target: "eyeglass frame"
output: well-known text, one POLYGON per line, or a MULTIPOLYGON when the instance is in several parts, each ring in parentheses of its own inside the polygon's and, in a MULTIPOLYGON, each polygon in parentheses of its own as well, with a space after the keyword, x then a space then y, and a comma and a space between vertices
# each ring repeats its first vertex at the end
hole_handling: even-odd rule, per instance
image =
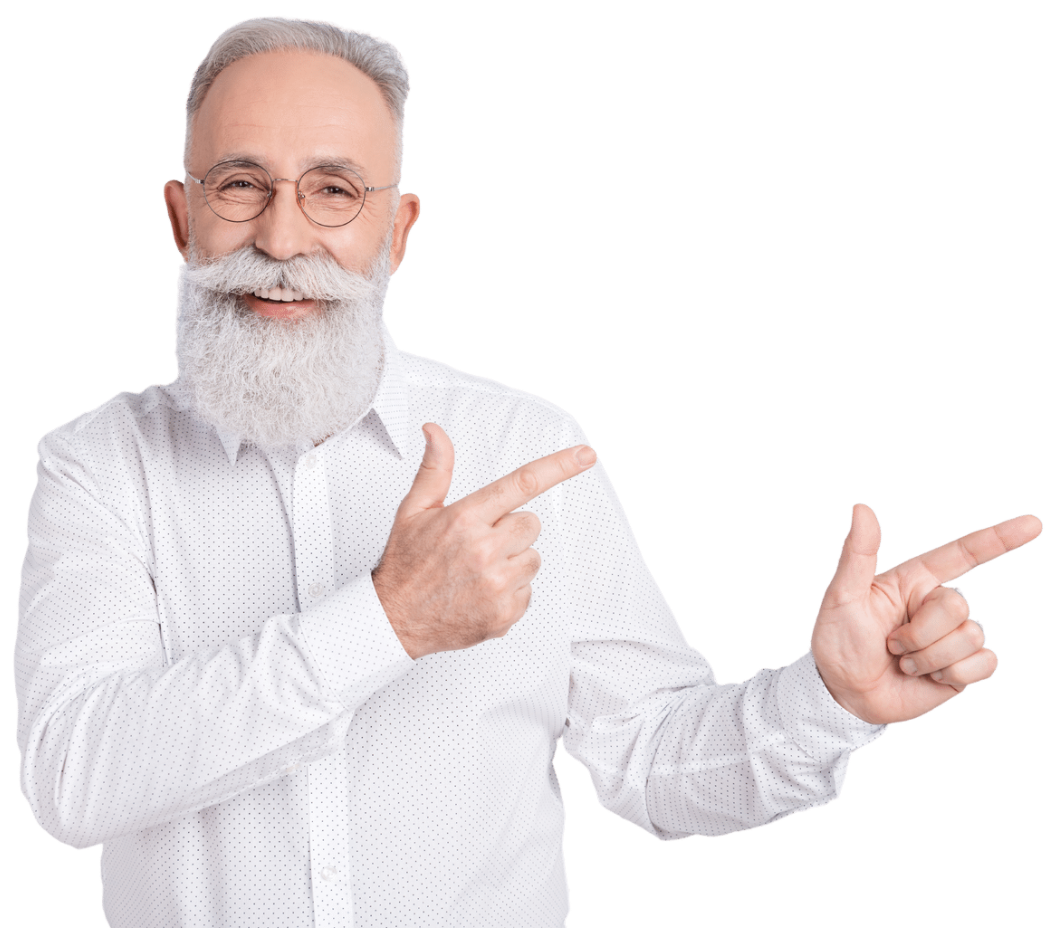
POLYGON ((251 221, 263 214, 273 200, 277 183, 285 181, 295 183, 296 187, 297 203, 302 213, 310 222, 323 228, 342 228, 355 220, 362 211, 366 199, 365 194, 399 187, 397 183, 381 186, 367 186, 359 172, 345 164, 319 164, 307 169, 296 180, 287 178, 273 178, 265 167, 255 162, 237 159, 218 162, 211 167, 200 180, 187 171, 186 176, 202 187, 205 202, 216 216, 224 221, 239 223, 251 221), (337 225, 326 225, 312 218, 304 208, 305 195, 301 193, 299 185, 304 176, 313 171, 329 167, 353 172, 363 183, 364 191, 363 202, 355 215, 345 222, 337 225), (223 164, 235 164, 253 168, 258 168, 266 174, 270 181, 270 188, 267 199, 260 211, 255 215, 242 220, 229 219, 218 212, 213 206, 204 190, 205 180, 212 171, 223 164))

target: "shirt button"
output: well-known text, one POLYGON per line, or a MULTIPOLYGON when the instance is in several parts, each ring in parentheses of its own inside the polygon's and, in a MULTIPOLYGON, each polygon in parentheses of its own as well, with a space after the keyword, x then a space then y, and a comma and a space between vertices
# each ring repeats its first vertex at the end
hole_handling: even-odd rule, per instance
POLYGON ((306 466, 309 468, 314 468, 317 462, 317 457, 314 451, 313 453, 309 453, 305 459, 306 466))
POLYGON ((308 591, 310 596, 315 597, 319 596, 322 591, 322 587, 321 583, 315 582, 310 585, 308 591))
POLYGON ((322 879, 327 882, 333 882, 337 877, 337 872, 333 867, 327 866, 328 867, 323 867, 320 873, 322 879))

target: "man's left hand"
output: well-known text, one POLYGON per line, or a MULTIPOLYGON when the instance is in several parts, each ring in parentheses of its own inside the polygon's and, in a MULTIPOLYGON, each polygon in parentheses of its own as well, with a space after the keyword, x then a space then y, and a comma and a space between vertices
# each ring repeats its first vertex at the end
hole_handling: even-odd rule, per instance
POLYGON ((1038 518, 1028 514, 973 533, 914 558, 876 577, 875 573, 880 537, 879 523, 869 506, 855 505, 852 524, 834 577, 824 597, 812 637, 812 650, 820 676, 836 701, 857 717, 876 724, 912 719, 947 701, 971 683, 987 678, 996 669, 996 654, 985 648, 981 627, 969 619, 966 600, 955 590, 941 586, 976 566, 1023 545, 1039 535, 1042 527, 1038 518))

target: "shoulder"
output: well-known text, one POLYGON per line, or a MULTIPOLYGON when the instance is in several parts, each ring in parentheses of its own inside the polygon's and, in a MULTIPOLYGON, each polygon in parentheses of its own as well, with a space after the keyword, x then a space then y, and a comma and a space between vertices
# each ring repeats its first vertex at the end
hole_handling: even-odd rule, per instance
POLYGON ((90 411, 51 431, 42 439, 38 447, 42 461, 78 463, 86 467, 101 465, 111 466, 119 461, 138 458, 146 446, 168 440, 174 421, 186 417, 189 407, 178 383, 166 386, 152 386, 139 393, 123 392, 90 411))
POLYGON ((562 443, 559 447, 585 441, 577 422, 567 411, 549 400, 494 380, 469 374, 433 360, 400 352, 406 373, 409 402, 427 417, 430 413, 448 422, 452 427, 471 424, 474 431, 492 432, 505 437, 520 436, 533 443, 540 440, 547 444, 554 440, 562 443))

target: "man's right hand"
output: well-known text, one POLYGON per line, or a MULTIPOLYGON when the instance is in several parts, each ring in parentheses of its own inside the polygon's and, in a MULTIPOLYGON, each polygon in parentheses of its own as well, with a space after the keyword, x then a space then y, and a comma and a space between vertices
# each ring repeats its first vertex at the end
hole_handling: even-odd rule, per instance
POLYGON ((451 505, 443 505, 453 476, 454 447, 442 428, 432 422, 423 427, 427 448, 411 489, 399 507, 381 562, 372 574, 375 589, 396 634, 412 659, 436 652, 466 648, 505 634, 527 610, 533 580, 541 565, 540 555, 532 547, 542 526, 534 512, 512 512, 559 483, 592 467, 597 456, 589 446, 578 445, 533 461, 451 505))

